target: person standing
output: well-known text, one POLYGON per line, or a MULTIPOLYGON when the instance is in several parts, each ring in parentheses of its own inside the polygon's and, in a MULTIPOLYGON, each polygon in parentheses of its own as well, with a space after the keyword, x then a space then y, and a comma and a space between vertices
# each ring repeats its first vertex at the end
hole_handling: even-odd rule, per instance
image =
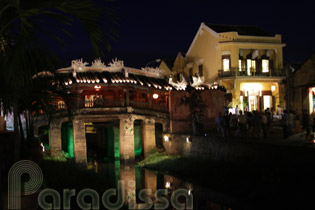
POLYGON ((238 120, 239 127, 240 133, 240 137, 244 138, 247 137, 247 117, 245 112, 243 115, 242 110, 240 110, 240 114, 238 120))
POLYGON ((310 139, 309 138, 311 126, 310 123, 311 125, 310 121, 310 117, 306 110, 303 110, 303 127, 306 132, 306 140, 310 139))
POLYGON ((239 114, 239 110, 238 105, 236 105, 235 110, 235 115, 238 116, 239 114))
POLYGON ((254 112, 253 121, 253 127, 254 125, 253 129, 254 133, 253 134, 254 138, 257 138, 255 139, 260 140, 261 138, 261 119, 259 115, 258 111, 254 111, 253 114, 254 112))
POLYGON ((261 113, 261 124, 263 133, 263 137, 266 138, 267 136, 267 122, 268 124, 267 117, 267 110, 265 113, 261 113))
POLYGON ((282 119, 283 133, 284 138, 288 138, 288 133, 289 135, 288 131, 289 132, 288 128, 289 124, 289 117, 287 111, 288 110, 284 110, 282 115, 282 119))
POLYGON ((223 117, 221 112, 219 112, 219 114, 217 118, 216 119, 217 127, 218 135, 222 136, 223 138, 224 136, 223 121, 223 117))
POLYGON ((224 117, 223 122, 224 120, 223 124, 224 132, 224 137, 225 139, 229 139, 231 135, 230 124, 230 117, 228 111, 226 111, 224 117))
POLYGON ((202 112, 201 111, 200 109, 199 112, 197 114, 197 119, 199 131, 199 133, 198 131, 199 135, 204 135, 204 116, 202 112))
POLYGON ((197 113, 197 111, 194 111, 192 114, 192 120, 193 130, 193 134, 196 136, 200 133, 198 132, 199 130, 197 119, 198 118, 197 113))

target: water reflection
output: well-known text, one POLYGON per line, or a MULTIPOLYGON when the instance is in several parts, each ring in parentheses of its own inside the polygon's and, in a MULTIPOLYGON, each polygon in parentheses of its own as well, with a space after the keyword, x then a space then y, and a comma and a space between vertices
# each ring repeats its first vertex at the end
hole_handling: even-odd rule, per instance
MULTIPOLYGON (((171 201, 171 197, 174 192, 179 189, 184 189, 188 196, 193 196, 193 209, 202 210, 231 210, 226 206, 222 205, 215 202, 211 202, 211 198, 218 196, 206 188, 191 183, 176 177, 158 172, 152 171, 138 167, 137 165, 129 164, 121 164, 120 161, 110 162, 111 161, 105 162, 89 161, 88 168, 93 170, 98 173, 104 174, 105 177, 110 180, 113 185, 117 187, 117 181, 122 180, 125 184, 125 205, 133 208, 138 209, 143 201, 139 198, 140 190, 147 189, 151 190, 151 194, 147 195, 154 203, 157 203, 156 195, 157 190, 162 189, 167 189, 168 193, 164 196, 169 202, 168 209, 175 209, 171 201)), ((186 200, 185 196, 178 196, 178 202, 185 204, 186 200)), ((154 209, 153 205, 152 209, 154 209)))

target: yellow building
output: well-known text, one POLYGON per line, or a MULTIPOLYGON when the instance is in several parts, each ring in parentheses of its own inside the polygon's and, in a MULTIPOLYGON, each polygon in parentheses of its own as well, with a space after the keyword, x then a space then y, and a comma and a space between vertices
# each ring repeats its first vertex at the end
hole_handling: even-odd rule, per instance
POLYGON ((187 79, 197 74, 205 79, 206 83, 218 82, 225 87, 230 95, 234 107, 238 104, 241 109, 254 110, 262 110, 268 108, 285 107, 284 94, 284 88, 281 82, 285 77, 285 73, 283 70, 283 57, 282 48, 286 45, 281 42, 281 35, 270 35, 259 28, 254 26, 217 25, 213 24, 201 23, 199 28, 185 56, 178 54, 171 71, 183 74, 187 79))

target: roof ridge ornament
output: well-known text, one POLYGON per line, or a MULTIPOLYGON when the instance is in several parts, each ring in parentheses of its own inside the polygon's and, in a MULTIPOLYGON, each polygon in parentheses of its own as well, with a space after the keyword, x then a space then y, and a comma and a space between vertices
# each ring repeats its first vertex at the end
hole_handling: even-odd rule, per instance
POLYGON ((105 63, 104 65, 104 61, 103 63, 100 58, 98 58, 93 61, 92 62, 91 68, 94 69, 105 69, 107 67, 105 63))
POLYGON ((194 82, 189 84, 193 87, 197 87, 203 85, 204 85, 204 76, 200 76, 199 74, 194 75, 196 76, 192 76, 193 81, 194 82))
POLYGON ((143 68, 142 66, 141 70, 145 72, 152 73, 156 75, 161 78, 164 77, 165 73, 165 70, 160 69, 157 67, 153 68, 155 67, 145 67, 143 68))
POLYGON ((73 60, 72 59, 71 66, 75 72, 78 72, 85 71, 86 68, 89 63, 85 62, 84 63, 82 57, 81 59, 73 60))
POLYGON ((172 80, 173 80, 171 76, 169 79, 169 84, 173 86, 173 88, 174 86, 176 90, 185 90, 187 87, 188 83, 183 75, 181 73, 181 81, 176 83, 173 82, 172 80))
POLYGON ((120 60, 116 58, 111 60, 113 61, 108 64, 109 65, 109 69, 112 70, 121 70, 124 66, 124 61, 120 60))

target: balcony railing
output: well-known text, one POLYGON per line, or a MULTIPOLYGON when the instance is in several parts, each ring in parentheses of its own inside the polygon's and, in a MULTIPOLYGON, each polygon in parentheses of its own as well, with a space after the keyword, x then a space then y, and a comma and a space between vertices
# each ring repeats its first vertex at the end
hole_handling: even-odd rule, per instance
POLYGON ((262 72, 261 70, 257 70, 251 69, 250 70, 242 68, 243 69, 237 68, 231 68, 231 69, 226 71, 222 70, 218 70, 218 76, 221 77, 233 77, 238 76, 251 77, 255 76, 256 77, 284 77, 285 75, 285 71, 282 70, 284 69, 271 69, 267 72, 262 72))
MULTIPOLYGON (((96 101, 90 100, 86 100, 81 104, 81 108, 98 108, 117 107, 124 107, 127 105, 121 100, 102 100, 96 101)), ((134 101, 130 101, 130 106, 134 108, 150 110, 161 112, 165 112, 167 113, 169 112, 168 107, 167 105, 161 105, 152 103, 151 106, 148 102, 134 101)))
POLYGON ((81 108, 95 108, 112 107, 123 107, 124 105, 124 101, 120 100, 91 100, 87 100, 82 103, 81 108))

